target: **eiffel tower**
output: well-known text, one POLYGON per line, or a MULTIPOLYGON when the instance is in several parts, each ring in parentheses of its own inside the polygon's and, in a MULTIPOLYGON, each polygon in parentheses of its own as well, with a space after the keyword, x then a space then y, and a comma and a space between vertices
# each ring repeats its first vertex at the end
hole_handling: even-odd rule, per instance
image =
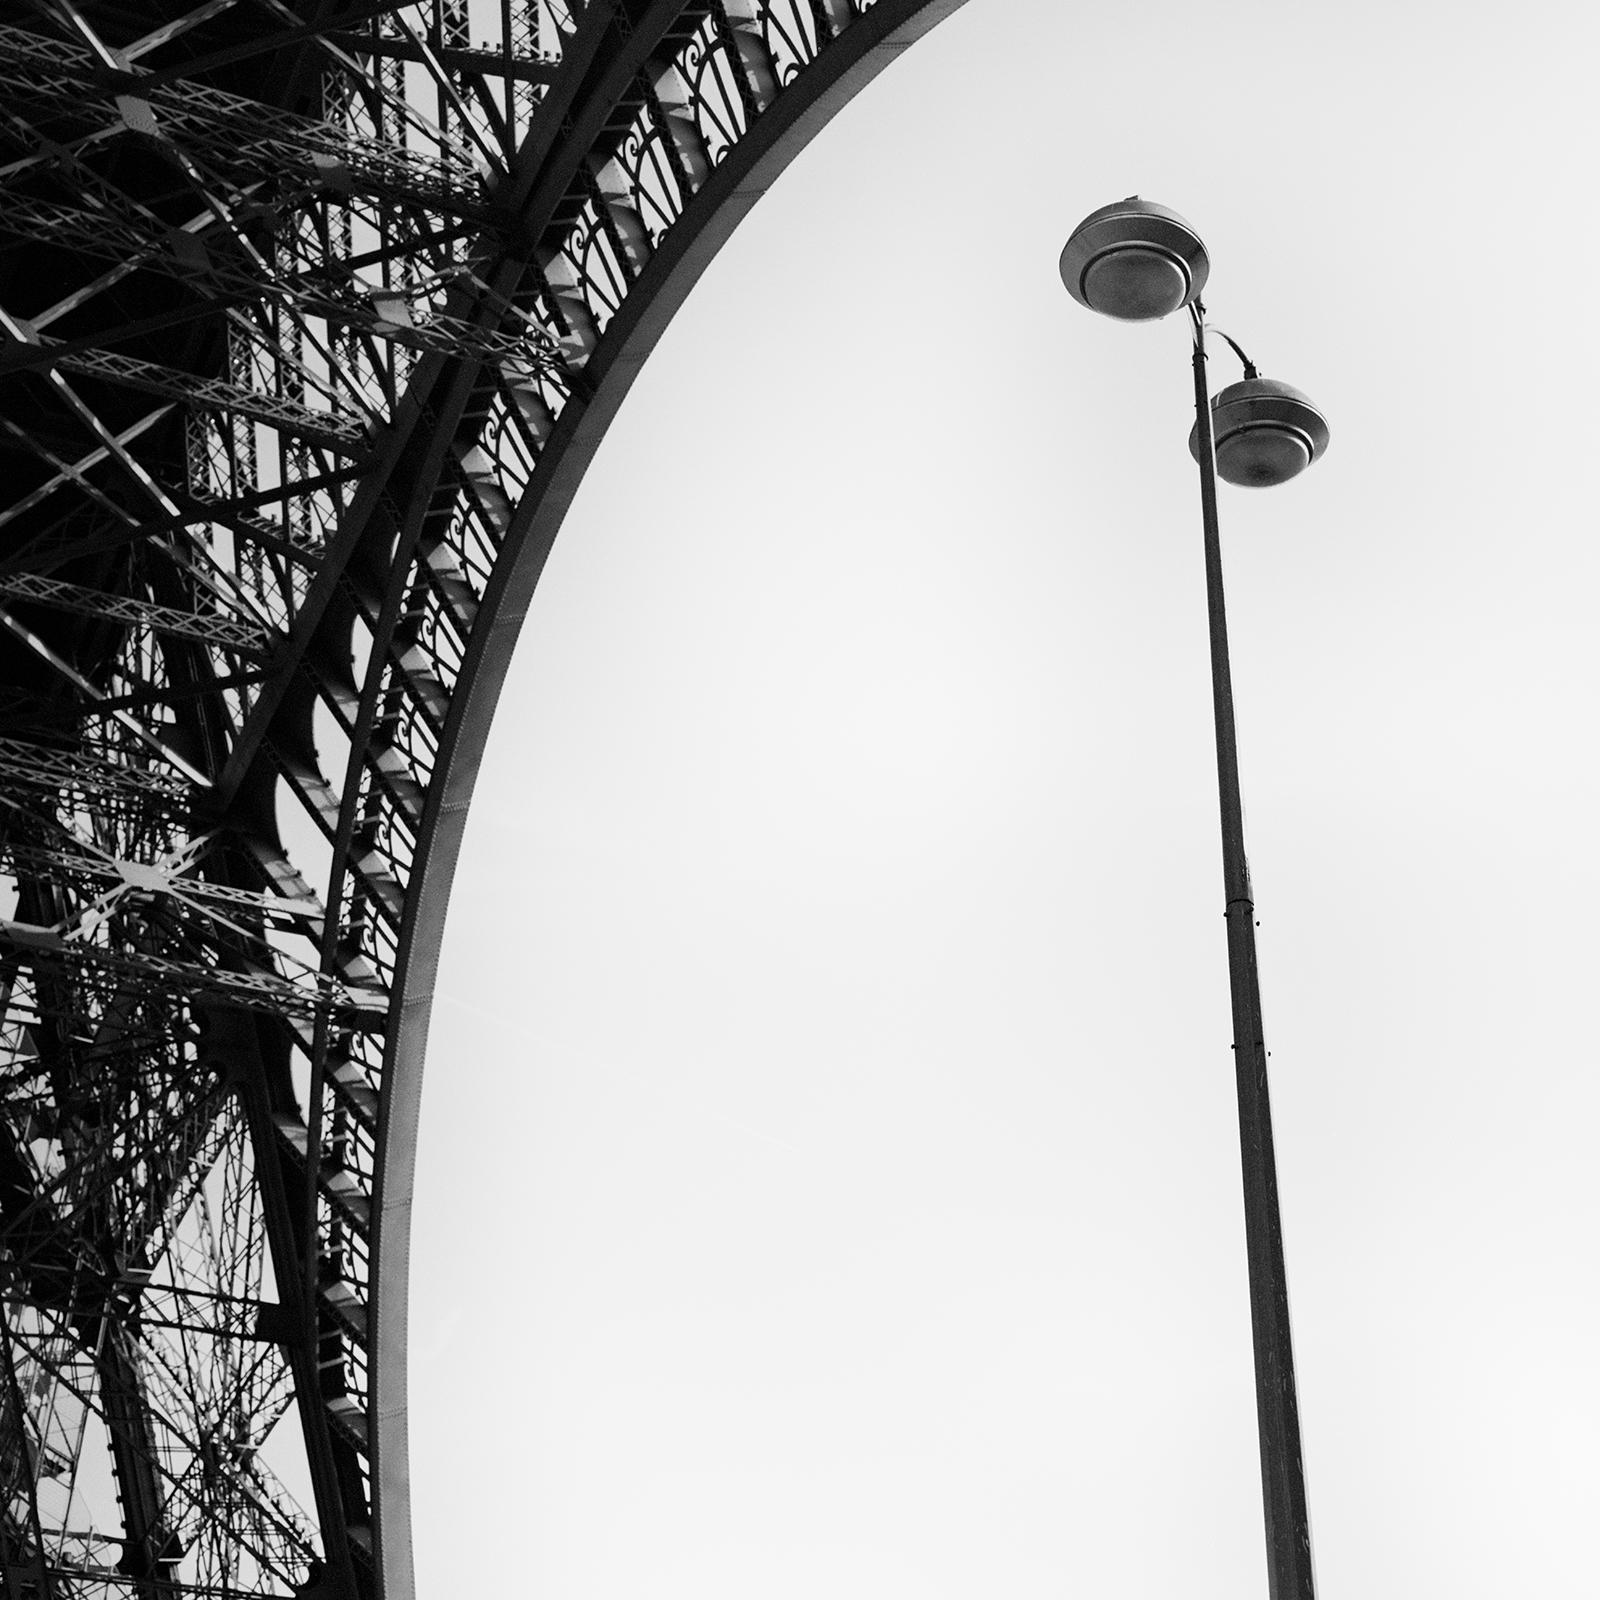
POLYGON ((37 0, 0 22, 0 1046, 0 1472, 4 1600, 171 1600, 242 1596, 407 1600, 412 1595, 405 1394, 408 1229, 421 1076, 445 903, 482 747, 513 643, 566 506, 644 357, 741 215, 834 111, 957 0, 37 0))

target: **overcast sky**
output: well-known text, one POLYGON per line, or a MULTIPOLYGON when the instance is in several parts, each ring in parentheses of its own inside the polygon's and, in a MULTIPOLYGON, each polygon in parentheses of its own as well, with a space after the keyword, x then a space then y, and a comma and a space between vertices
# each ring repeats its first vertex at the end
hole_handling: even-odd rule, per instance
POLYGON ((972 0, 837 118, 757 208, 704 278, 636 385, 557 541, 496 721, 450 914, 426 1087, 412 1295, 413 1480, 421 1593, 571 1600, 1265 1600, 1255 1435, 1185 324, 1107 323, 1068 300, 1055 259, 1082 214, 1134 191, 1180 209, 1210 246, 1212 318, 1331 419, 1327 459, 1286 488, 1222 493, 1243 763, 1316 1553, 1325 1600, 1592 1594, 1600 1393, 1596 1352, 1597 540, 1593 9, 1580 3, 1098 5, 972 0))

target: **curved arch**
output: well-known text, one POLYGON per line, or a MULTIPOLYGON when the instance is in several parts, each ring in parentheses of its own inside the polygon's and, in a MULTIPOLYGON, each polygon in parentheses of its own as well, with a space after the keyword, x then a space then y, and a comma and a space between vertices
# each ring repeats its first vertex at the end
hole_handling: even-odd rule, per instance
MULTIPOLYGON (((378 1266, 374 1310, 380 1339, 404 1356, 405 1284, 417 1131, 429 1016, 447 905, 477 771, 512 653, 544 565, 568 508, 634 378, 698 278, 750 208, 837 111, 912 42, 958 8, 963 0, 917 4, 882 0, 860 23, 851 48, 812 67, 799 89, 777 102, 710 178, 678 225, 668 234, 597 348, 588 369, 594 378, 592 393, 564 411, 532 482, 517 506, 454 697, 418 854, 395 996, 404 1020, 386 1091, 387 1119, 378 1192, 378 1266)), ((402 1547, 409 1563, 409 1509, 405 1486, 387 1484, 378 1504, 386 1562, 402 1547)), ((391 1410, 380 1397, 375 1405, 375 1450, 381 1476, 386 1453, 405 1459, 406 1417, 403 1392, 391 1410)), ((377 1389, 404 1376, 399 1359, 378 1367, 377 1389)))
POLYGON ((493 47, 473 37, 467 0, 320 0, 289 16, 182 7, 148 30, 126 6, 44 0, 30 26, 0 28, 0 83, 15 106, 0 219, 8 503, 0 506, 0 870, 16 897, 0 941, 0 1254, 11 1400, 0 1406, 0 1561, 53 1593, 298 1593, 324 1600, 412 1594, 404 1373, 409 1219, 422 1064, 444 912, 479 759, 516 635, 564 512, 637 371, 704 267, 774 177, 849 97, 962 0, 515 0, 493 47), (315 1504, 302 1516, 273 1465, 274 1430, 285 1413, 299 1422, 287 1454, 315 1504), (88 1422, 110 1472, 76 1473, 88 1422))

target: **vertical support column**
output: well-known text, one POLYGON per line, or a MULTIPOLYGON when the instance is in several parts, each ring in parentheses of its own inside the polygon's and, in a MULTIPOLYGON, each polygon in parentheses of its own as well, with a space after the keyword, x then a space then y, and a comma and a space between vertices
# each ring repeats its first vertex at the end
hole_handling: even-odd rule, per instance
POLYGON ((1228 947, 1260 1449, 1270 1600, 1314 1600, 1314 1581, 1270 1109, 1250 879, 1245 851, 1217 510, 1214 444, 1205 362, 1203 309, 1192 305, 1194 390, 1197 420, 1228 947))

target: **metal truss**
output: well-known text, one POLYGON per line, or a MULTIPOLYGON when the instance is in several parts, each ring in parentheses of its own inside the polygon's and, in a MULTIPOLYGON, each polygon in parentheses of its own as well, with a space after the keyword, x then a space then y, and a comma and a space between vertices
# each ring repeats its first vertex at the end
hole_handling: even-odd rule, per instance
POLYGON ((32 0, 0 25, 0 1285, 0 1596, 13 1600, 182 1600, 191 1596, 410 1600, 404 1388, 407 1237, 420 1075, 444 904, 480 751, 516 632, 563 511, 635 372, 704 265, 769 181, 842 102, 960 0, 32 0))

